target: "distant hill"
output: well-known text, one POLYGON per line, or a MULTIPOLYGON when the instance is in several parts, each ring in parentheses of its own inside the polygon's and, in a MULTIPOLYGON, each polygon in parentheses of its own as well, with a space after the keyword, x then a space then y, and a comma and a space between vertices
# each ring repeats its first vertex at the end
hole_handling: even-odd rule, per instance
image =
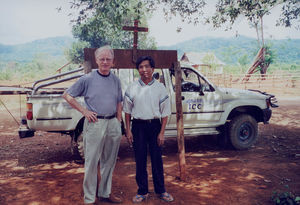
MULTIPOLYGON (((167 49, 174 49, 178 51, 178 56, 180 57, 184 54, 182 53, 191 51, 196 52, 213 52, 219 59, 227 64, 237 64, 239 58, 246 56, 248 63, 252 63, 257 51, 256 45, 257 45, 256 39, 242 36, 235 38, 222 38, 200 37, 180 43, 170 46, 159 47, 159 49, 169 50, 167 49)), ((69 48, 74 39, 70 37, 54 37, 34 41, 29 43, 14 45, 6 45, 0 44, 0 62, 8 62, 12 61, 17 62, 30 62, 36 54, 44 53, 51 56, 57 57, 64 56, 64 48, 69 48)), ((272 44, 277 57, 275 62, 282 63, 294 64, 292 63, 300 64, 300 39, 287 39, 283 40, 265 40, 272 44)))
MULTIPOLYGON (((236 38, 223 38, 201 37, 197 38, 180 43, 176 44, 176 45, 160 47, 159 49, 170 50, 174 49, 178 51, 178 56, 181 57, 184 52, 213 52, 221 60, 227 64, 237 64, 239 58, 246 55, 249 63, 253 61, 257 51, 256 47, 257 43, 256 39, 240 36, 236 38)), ((300 39, 286 39, 284 40, 266 40, 267 43, 271 43, 273 45, 272 48, 275 52, 276 56, 276 62, 281 63, 288 63, 290 64, 295 63, 300 64, 300 39)))
POLYGON ((17 62, 27 62, 32 61, 32 60, 36 54, 44 53, 54 57, 59 57, 64 55, 64 49, 70 47, 71 43, 75 40, 73 38, 69 37, 52 37, 54 38, 49 38, 37 40, 27 43, 23 44, 11 45, 6 45, 0 44, 0 61, 4 62, 8 62, 12 61, 17 62))

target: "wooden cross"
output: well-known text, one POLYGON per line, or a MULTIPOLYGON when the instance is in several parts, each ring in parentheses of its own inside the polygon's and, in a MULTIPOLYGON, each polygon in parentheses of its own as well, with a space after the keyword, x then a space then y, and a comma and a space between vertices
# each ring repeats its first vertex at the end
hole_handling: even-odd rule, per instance
POLYGON ((140 21, 136 20, 134 22, 134 27, 127 26, 123 26, 123 30, 128 31, 133 31, 134 33, 133 50, 133 62, 136 62, 137 58, 137 54, 138 40, 138 32, 148 32, 148 28, 142 27, 138 27, 138 22, 140 21))
POLYGON ((136 49, 137 49, 138 43, 138 32, 148 32, 148 28, 142 27, 138 27, 138 22, 140 21, 136 20, 134 22, 134 27, 127 26, 123 26, 123 30, 129 31, 133 31, 134 33, 134 37, 133 48, 136 49))

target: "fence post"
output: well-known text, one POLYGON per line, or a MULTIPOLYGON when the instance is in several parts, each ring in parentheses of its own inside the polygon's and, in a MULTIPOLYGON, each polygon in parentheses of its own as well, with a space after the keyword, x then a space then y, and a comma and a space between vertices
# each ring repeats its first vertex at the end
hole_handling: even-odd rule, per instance
POLYGON ((181 82, 182 76, 180 64, 179 62, 175 62, 174 64, 175 76, 175 82, 176 110, 177 130, 177 134, 178 154, 179 161, 180 179, 185 181, 186 177, 186 168, 185 153, 184 138, 183 119, 182 103, 181 88, 181 82))

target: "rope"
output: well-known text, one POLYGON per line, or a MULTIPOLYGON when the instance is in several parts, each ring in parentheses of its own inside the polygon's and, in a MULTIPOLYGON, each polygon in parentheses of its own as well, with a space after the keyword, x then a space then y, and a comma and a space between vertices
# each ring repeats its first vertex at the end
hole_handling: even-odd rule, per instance
POLYGON ((2 101, 0 97, 1 104, 2 103, 5 108, 13 118, 18 125, 19 127, 20 125, 20 124, 16 119, 5 105, 3 101, 2 101))
POLYGON ((20 120, 21 118, 22 108, 21 95, 19 95, 19 107, 20 105, 19 109, 21 110, 19 110, 20 116, 20 120))

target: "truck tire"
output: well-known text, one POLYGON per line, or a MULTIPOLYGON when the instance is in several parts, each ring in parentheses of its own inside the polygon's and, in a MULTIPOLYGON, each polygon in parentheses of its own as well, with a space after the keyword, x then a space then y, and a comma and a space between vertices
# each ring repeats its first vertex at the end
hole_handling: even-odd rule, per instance
POLYGON ((79 155, 82 160, 84 160, 84 155, 83 140, 83 135, 81 131, 80 133, 77 137, 76 143, 77 145, 77 150, 79 155))
POLYGON ((233 147, 238 150, 244 150, 249 148, 257 141, 258 133, 258 126, 257 121, 251 116, 246 114, 242 114, 232 119, 228 127, 228 132, 230 141, 233 147))
POLYGON ((84 161, 84 154, 83 143, 83 139, 82 128, 78 128, 78 126, 71 134, 72 141, 71 145, 72 145, 71 151, 73 156, 78 160, 80 161, 84 161))

